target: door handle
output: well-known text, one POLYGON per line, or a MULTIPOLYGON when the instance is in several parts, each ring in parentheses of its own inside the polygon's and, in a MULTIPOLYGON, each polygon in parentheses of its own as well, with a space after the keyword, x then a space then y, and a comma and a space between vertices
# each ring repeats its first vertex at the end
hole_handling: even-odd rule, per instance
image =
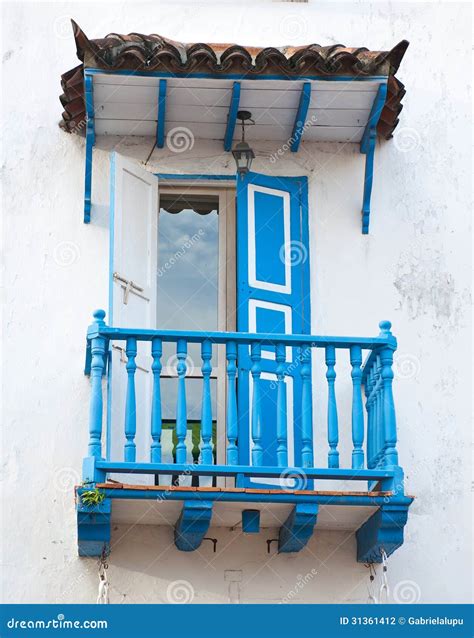
POLYGON ((151 300, 143 294, 144 288, 140 286, 131 280, 127 279, 115 271, 113 274, 113 280, 118 281, 123 291, 123 301, 124 305, 128 305, 129 294, 132 293, 141 298, 147 301, 151 300))

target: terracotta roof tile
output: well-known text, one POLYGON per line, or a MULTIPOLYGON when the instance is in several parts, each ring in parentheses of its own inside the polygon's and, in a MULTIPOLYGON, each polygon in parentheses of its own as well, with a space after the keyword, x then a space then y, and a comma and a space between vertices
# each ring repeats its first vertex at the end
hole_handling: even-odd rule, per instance
POLYGON ((124 35, 112 33, 101 39, 90 40, 76 23, 72 22, 78 57, 82 64, 64 73, 61 78, 63 94, 59 97, 64 109, 60 125, 64 130, 85 135, 85 114, 83 80, 84 68, 97 68, 106 70, 157 71, 192 74, 205 72, 214 74, 241 73, 251 77, 275 74, 290 76, 309 75, 340 75, 359 76, 388 75, 388 94, 378 127, 380 137, 390 138, 398 122, 398 116, 402 108, 401 100, 405 93, 404 86, 395 76, 409 43, 405 39, 389 51, 371 51, 365 48, 349 48, 340 44, 323 47, 319 45, 271 47, 264 48, 227 44, 177 42, 155 34, 147 35, 135 33, 124 35))

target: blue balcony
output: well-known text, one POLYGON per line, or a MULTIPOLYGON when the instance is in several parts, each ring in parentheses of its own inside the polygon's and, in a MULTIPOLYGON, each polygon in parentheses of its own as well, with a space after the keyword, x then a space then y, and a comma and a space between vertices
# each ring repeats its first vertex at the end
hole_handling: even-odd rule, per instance
POLYGON ((403 544, 403 532, 412 498, 404 494, 403 472, 398 460, 395 405, 392 392, 393 356, 397 344, 388 321, 380 322, 381 333, 373 338, 217 332, 208 333, 115 328, 106 325, 104 311, 98 310, 87 333, 86 373, 91 377, 91 393, 88 452, 83 465, 83 483, 77 490, 78 542, 80 555, 95 556, 109 550, 111 521, 115 511, 153 500, 155 507, 171 508, 175 516, 175 545, 183 552, 198 549, 212 523, 213 510, 226 504, 241 516, 243 532, 259 533, 264 508, 281 505, 286 513, 278 534, 278 552, 296 552, 304 548, 327 508, 360 513, 355 518, 358 562, 381 562, 383 552, 389 555, 403 544), (200 349, 200 381, 200 410, 200 420, 189 422, 187 399, 187 356, 189 347, 200 349), (174 344, 176 360, 176 407, 173 419, 163 417, 163 348, 174 344), (220 423, 210 394, 215 352, 219 348, 225 360, 223 385, 225 397, 224 422, 220 423), (351 408, 349 419, 341 418, 336 393, 336 362, 346 356, 351 408), (110 360, 114 347, 124 353, 121 382, 124 396, 110 395, 110 360), (312 351, 324 351, 324 389, 316 387, 312 351), (340 437, 349 441, 352 449, 350 466, 341 467, 340 437), (110 427, 111 401, 122 408, 120 433, 110 427), (316 450, 314 434, 324 432, 326 462, 315 466, 314 457, 322 452, 320 445, 316 450), (150 405, 142 411, 143 394, 138 388, 140 373, 149 385, 150 405), (312 418, 314 405, 324 400, 324 423, 312 418), (147 459, 136 454, 138 437, 148 445, 147 459), (123 445, 120 459, 103 440, 113 436, 116 450, 123 445), (148 370, 136 361, 145 352, 151 363, 148 370), (164 454, 165 434, 172 443, 171 453, 164 454), (216 455, 219 438, 223 452, 216 455), (105 415, 109 415, 105 437, 105 415))

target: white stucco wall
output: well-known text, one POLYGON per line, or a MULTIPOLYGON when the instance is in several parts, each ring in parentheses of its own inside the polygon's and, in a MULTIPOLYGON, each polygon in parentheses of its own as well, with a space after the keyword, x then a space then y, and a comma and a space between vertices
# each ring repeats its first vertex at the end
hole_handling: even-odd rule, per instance
MULTIPOLYGON (((59 75, 77 63, 68 19, 73 16, 91 38, 110 32, 156 32, 183 41, 221 41, 263 45, 314 42, 388 49, 404 37, 412 41, 398 75, 408 89, 395 139, 377 147, 370 236, 359 232, 364 161, 355 145, 303 145, 298 155, 287 154, 273 165, 261 153, 276 150, 271 144, 257 144, 256 171, 309 176, 313 312, 313 329, 317 334, 374 335, 379 319, 390 318, 399 341, 395 380, 400 462, 406 471, 408 492, 417 496, 410 512, 405 544, 390 560, 390 580, 400 595, 423 602, 464 602, 470 600, 469 416, 471 383, 469 293, 470 288, 468 52, 470 9, 467 3, 312 3, 306 4, 244 3, 23 3, 3 4, 3 252, 4 260, 3 353, 2 546, 3 601, 16 602, 94 602, 96 594, 96 563, 77 557, 73 486, 78 481, 87 443, 89 381, 82 375, 85 331, 93 308, 107 306, 108 230, 108 152, 94 151, 94 219, 90 227, 82 224, 84 141, 60 131, 59 75)), ((212 530, 222 550, 214 557, 210 545, 191 555, 171 548, 159 555, 171 542, 172 528, 138 526, 113 529, 114 546, 109 573, 112 602, 167 602, 167 587, 176 581, 187 580, 194 588, 194 602, 277 602, 289 596, 292 602, 364 602, 367 598, 367 569, 356 563, 354 537, 342 532, 316 532, 306 551, 294 556, 268 556, 263 538, 244 538, 227 529, 212 530), (242 570, 242 583, 232 586, 225 579, 225 570, 242 570), (308 583, 300 589, 296 583, 309 573, 308 583)), ((196 144, 191 154, 154 153, 153 164, 163 172, 207 172, 212 161, 212 173, 233 172, 230 158, 222 154, 221 144, 196 144)), ((117 148, 143 161, 151 146, 139 144, 117 148)), ((315 405, 315 425, 324 431, 323 406, 315 405)))

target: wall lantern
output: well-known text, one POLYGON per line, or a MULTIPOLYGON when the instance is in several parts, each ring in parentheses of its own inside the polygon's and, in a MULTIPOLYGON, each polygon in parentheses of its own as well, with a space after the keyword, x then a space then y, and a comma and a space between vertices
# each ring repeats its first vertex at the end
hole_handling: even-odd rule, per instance
POLYGON ((245 140, 245 124, 248 120, 252 124, 251 112, 242 110, 237 112, 237 119, 240 120, 242 127, 242 138, 241 142, 237 143, 232 152, 232 154, 235 160, 237 169, 237 174, 242 177, 249 172, 253 160, 255 156, 254 152, 245 140))

